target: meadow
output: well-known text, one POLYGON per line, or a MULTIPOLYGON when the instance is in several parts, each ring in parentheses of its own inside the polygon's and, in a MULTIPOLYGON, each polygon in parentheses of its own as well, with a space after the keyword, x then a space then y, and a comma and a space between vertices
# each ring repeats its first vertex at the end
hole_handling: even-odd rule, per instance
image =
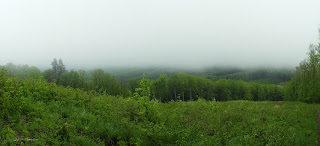
POLYGON ((317 110, 320 109, 320 105, 285 101, 233 101, 219 102, 200 99, 196 101, 171 101, 167 103, 162 103, 155 99, 151 100, 148 97, 148 88, 142 85, 132 97, 124 98, 120 96, 112 96, 91 91, 85 91, 68 87, 58 86, 54 83, 49 83, 42 79, 25 79, 9 78, 1 73, 0 80, 0 140, 1 145, 114 145, 318 145, 317 110))

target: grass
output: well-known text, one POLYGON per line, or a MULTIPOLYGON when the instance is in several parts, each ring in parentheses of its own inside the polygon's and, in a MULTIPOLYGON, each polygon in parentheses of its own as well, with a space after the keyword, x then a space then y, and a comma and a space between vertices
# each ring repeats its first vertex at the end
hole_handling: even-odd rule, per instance
POLYGON ((34 145, 318 145, 317 112, 320 108, 319 104, 307 104, 299 102, 268 102, 236 101, 220 102, 200 100, 191 102, 177 102, 161 103, 142 99, 117 97, 86 92, 76 89, 62 87, 40 80, 19 80, 9 78, 0 90, 1 99, 0 104, 0 145, 15 145, 19 144, 34 145))
MULTIPOLYGON (((174 103, 163 105, 162 113, 169 113, 163 117, 169 117, 175 114, 178 115, 170 120, 184 121, 179 123, 180 128, 178 131, 187 127, 199 133, 198 137, 200 137, 197 144, 204 144, 241 145, 317 145, 318 136, 317 131, 317 125, 316 121, 318 105, 311 105, 295 102, 263 102, 241 101, 217 102, 216 103, 201 101, 196 102, 178 103, 174 103), (176 111, 176 113, 170 113, 170 111, 176 111)), ((193 142, 196 139, 192 139, 193 142)))

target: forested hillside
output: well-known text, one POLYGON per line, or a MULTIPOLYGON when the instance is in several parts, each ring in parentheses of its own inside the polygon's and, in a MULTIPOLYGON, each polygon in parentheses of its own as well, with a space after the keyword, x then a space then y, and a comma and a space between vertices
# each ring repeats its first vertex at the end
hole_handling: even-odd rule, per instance
MULTIPOLYGON (((227 101, 228 100, 245 100, 262 101, 269 100, 278 101, 284 99, 284 87, 280 85, 250 82, 243 81, 241 77, 235 78, 236 74, 232 74, 234 71, 218 68, 215 72, 211 71, 203 74, 193 75, 185 73, 181 73, 161 74, 156 78, 151 79, 150 85, 151 91, 151 98, 155 98, 162 102, 167 102, 172 100, 176 101, 180 99, 183 101, 197 100, 201 98, 207 100, 227 101), (210 76, 215 78, 209 78, 204 74, 208 74, 212 72, 210 76), (222 75, 221 71, 226 71, 226 73, 222 75)), ((5 67, 9 66, 11 76, 17 75, 15 77, 26 79, 31 77, 28 76, 34 76, 34 78, 40 78, 41 75, 49 82, 54 82, 58 85, 69 86, 75 88, 83 89, 87 91, 93 90, 101 94, 116 95, 120 95, 126 97, 132 96, 135 91, 135 89, 139 87, 140 77, 127 79, 125 78, 115 79, 117 78, 99 68, 92 71, 78 70, 72 70, 68 71, 60 58, 59 63, 56 59, 52 63, 52 69, 45 70, 43 73, 33 71, 34 67, 15 65, 11 63, 4 66, 5 67), (30 75, 27 76, 21 75, 22 73, 30 75), (27 72, 24 70, 30 70, 33 72, 27 72)), ((248 81, 261 80, 268 82, 268 78, 272 78, 274 76, 281 77, 281 74, 287 74, 287 72, 283 70, 277 70, 277 73, 265 70, 254 72, 249 70, 247 74, 243 72, 237 72, 245 76, 242 77, 250 76, 253 79, 248 79, 248 81)))
POLYGON ((146 73, 150 79, 157 79, 161 74, 165 74, 169 76, 173 73, 186 73, 192 75, 204 77, 215 81, 221 79, 243 80, 243 81, 260 83, 267 84, 278 84, 289 81, 293 77, 294 73, 294 68, 286 68, 264 67, 255 67, 251 68, 237 67, 222 67, 216 66, 218 67, 208 67, 200 69, 188 69, 184 68, 178 69, 180 68, 160 67, 144 67, 146 68, 138 67, 134 68, 130 67, 126 68, 108 68, 102 69, 106 72, 114 76, 118 80, 127 80, 131 78, 141 79, 143 73, 146 73))

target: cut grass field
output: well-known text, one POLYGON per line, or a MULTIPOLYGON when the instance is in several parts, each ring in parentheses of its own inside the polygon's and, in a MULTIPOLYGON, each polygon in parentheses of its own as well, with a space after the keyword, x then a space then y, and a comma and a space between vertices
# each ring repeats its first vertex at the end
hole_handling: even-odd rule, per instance
POLYGON ((319 104, 307 104, 299 102, 267 102, 239 101, 220 102, 200 100, 191 102, 178 102, 160 103, 154 100, 150 101, 143 98, 126 98, 95 94, 77 89, 61 87, 43 81, 7 79, 1 90, 0 109, 0 145, 14 145, 18 144, 37 145, 162 145, 277 145, 318 145, 318 137, 317 112, 320 108, 319 104))

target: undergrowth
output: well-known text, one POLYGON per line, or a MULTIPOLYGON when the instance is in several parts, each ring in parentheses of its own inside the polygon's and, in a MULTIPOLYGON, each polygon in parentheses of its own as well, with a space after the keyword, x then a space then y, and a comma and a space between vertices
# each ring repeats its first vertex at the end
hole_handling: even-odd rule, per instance
POLYGON ((21 144, 32 145, 163 145, 262 145, 317 145, 318 141, 316 117, 319 105, 296 102, 263 102, 241 101, 220 102, 200 100, 192 102, 173 101, 168 103, 161 103, 156 100, 149 100, 148 80, 142 80, 142 86, 133 97, 127 98, 111 96, 94 92, 88 92, 68 87, 58 86, 53 83, 47 83, 43 78, 23 80, 7 77, 3 69, 0 76, 0 145, 17 145, 21 144))

